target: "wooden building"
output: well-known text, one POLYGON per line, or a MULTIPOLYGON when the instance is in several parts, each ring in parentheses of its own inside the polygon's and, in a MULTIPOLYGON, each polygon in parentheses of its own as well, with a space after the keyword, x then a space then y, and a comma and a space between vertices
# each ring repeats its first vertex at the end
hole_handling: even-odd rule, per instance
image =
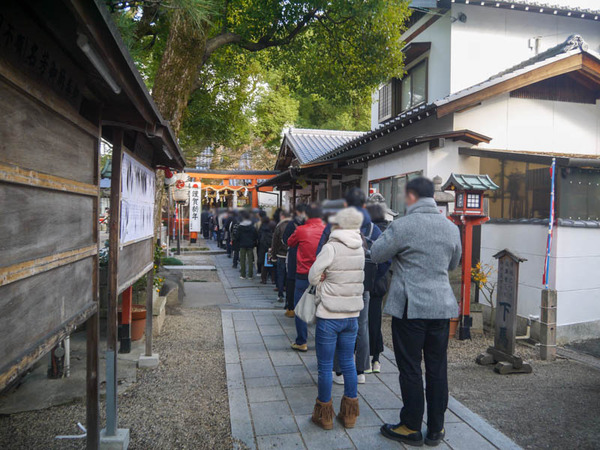
MULTIPOLYGON (((0 391, 14 382, 55 345, 84 323, 87 329, 87 448, 97 448, 99 440, 98 382, 99 321, 98 316, 98 267, 99 151, 101 136, 113 144, 113 186, 120 186, 122 157, 129 166, 150 168, 161 165, 182 169, 184 160, 173 134, 154 104, 102 2, 87 0, 62 0, 51 2, 35 0, 3 0, 0 7, 0 215, 0 391)), ((108 326, 108 353, 114 352, 116 344, 116 295, 150 269, 152 260, 153 238, 142 233, 135 239, 123 242, 123 229, 119 219, 121 208, 113 208, 111 224, 112 279, 108 326)), ((135 198, 130 198, 129 212, 142 209, 135 198)), ((118 203, 122 191, 113 188, 113 205, 118 203)), ((154 184, 154 174, 151 170, 146 178, 154 184)))

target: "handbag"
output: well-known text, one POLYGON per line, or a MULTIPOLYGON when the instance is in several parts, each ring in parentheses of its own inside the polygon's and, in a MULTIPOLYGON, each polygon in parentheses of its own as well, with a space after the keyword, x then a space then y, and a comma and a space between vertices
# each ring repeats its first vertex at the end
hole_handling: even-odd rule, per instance
POLYGON ((294 310, 296 317, 308 324, 313 324, 316 320, 316 312, 317 306, 319 302, 316 295, 316 286, 309 286, 305 291, 302 296, 300 300, 296 306, 294 310))
POLYGON ((270 261, 268 252, 266 253, 265 254, 264 262, 263 266, 269 268, 270 268, 274 267, 273 263, 270 261))

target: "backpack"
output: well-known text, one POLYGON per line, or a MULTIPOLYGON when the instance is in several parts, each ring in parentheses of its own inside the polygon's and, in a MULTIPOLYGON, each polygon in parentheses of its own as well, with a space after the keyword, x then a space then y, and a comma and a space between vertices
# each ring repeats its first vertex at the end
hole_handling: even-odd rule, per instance
POLYGON ((234 220, 231 225, 231 233, 232 241, 238 241, 239 239, 239 221, 235 220, 234 220))
POLYGON ((374 289, 375 281, 376 276, 378 267, 377 263, 373 262, 371 259, 371 248, 373 244, 372 238, 374 227, 373 223, 370 223, 370 227, 368 236, 365 236, 361 231, 361 236, 363 239, 363 246, 365 253, 364 279, 363 283, 365 292, 369 292, 374 289))

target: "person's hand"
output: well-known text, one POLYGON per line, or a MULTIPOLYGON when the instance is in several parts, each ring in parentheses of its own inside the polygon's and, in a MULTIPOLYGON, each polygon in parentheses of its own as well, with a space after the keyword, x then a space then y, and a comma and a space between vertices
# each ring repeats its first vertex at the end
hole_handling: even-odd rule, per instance
POLYGON ((320 278, 320 282, 322 282, 326 279, 326 275, 327 274, 323 273, 320 278))

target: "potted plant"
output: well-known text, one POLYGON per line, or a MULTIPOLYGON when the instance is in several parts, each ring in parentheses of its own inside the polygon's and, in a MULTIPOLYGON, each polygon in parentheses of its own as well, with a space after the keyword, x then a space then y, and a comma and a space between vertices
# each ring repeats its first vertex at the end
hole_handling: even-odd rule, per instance
POLYGON ((497 281, 492 281, 491 277, 494 273, 496 269, 491 265, 478 262, 476 266, 472 268, 471 273, 472 280, 478 287, 480 292, 483 296, 491 310, 490 319, 490 324, 493 326, 495 314, 494 315, 495 307, 493 300, 493 296, 497 285, 497 281))

